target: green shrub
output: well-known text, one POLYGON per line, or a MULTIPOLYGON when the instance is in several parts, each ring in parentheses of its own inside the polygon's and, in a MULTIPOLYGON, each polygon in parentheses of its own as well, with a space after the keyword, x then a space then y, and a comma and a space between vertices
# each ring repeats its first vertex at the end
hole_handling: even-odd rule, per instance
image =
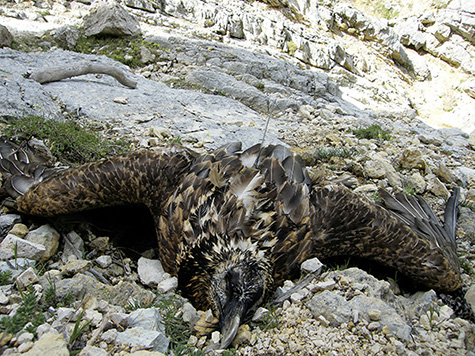
POLYGON ((357 137, 361 139, 375 139, 381 141, 389 140, 391 139, 391 135, 386 131, 382 129, 379 125, 375 124, 374 124, 366 128, 362 128, 355 130, 353 130, 353 134, 357 137))
POLYGON ((68 162, 79 163, 100 159, 112 154, 126 152, 130 144, 124 140, 106 140, 89 126, 82 126, 73 120, 59 121, 33 116, 35 117, 20 118, 8 124, 4 131, 5 135, 11 139, 18 137, 29 138, 33 137, 43 140, 55 156, 68 162))

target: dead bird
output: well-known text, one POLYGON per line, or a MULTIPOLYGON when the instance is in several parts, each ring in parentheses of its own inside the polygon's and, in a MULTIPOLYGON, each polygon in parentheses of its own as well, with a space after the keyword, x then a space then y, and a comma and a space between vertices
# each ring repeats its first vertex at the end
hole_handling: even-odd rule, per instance
POLYGON ((186 148, 176 145, 165 148, 128 153, 57 172, 47 167, 30 152, 6 140, 0 140, 0 168, 9 174, 4 188, 16 200, 16 208, 23 213, 48 217, 103 207, 134 204, 147 206, 154 220, 161 261, 166 272, 178 278, 180 291, 198 308, 204 310, 211 308, 218 319, 222 336, 221 347, 226 348, 232 341, 240 324, 250 319, 257 308, 270 298, 275 289, 286 280, 298 277, 300 263, 312 257, 354 256, 371 260, 392 268, 422 287, 449 293, 462 288, 459 261, 456 254, 455 230, 458 190, 454 191, 446 206, 444 225, 439 221, 423 199, 401 195, 394 197, 382 189, 380 192, 384 207, 367 201, 343 187, 313 187, 302 160, 283 146, 254 146, 242 152, 240 143, 231 143, 207 154, 198 154, 186 148))

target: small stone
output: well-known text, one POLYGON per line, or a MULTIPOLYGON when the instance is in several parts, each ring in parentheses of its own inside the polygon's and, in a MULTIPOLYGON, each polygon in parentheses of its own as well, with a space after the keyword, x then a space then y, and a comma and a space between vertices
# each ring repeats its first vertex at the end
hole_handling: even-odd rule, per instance
POLYGON ((123 327, 127 326, 127 322, 129 315, 125 313, 117 312, 115 313, 111 313, 110 316, 111 321, 115 324, 123 327))
POLYGON ((301 264, 301 272, 305 274, 317 272, 319 270, 323 267, 323 265, 318 258, 313 258, 305 261, 301 264))
POLYGON ((61 269, 61 274, 64 276, 68 277, 73 276, 78 273, 85 271, 91 268, 93 266, 92 265, 91 261, 83 260, 71 260, 66 263, 66 265, 62 266, 61 269))
POLYGON ((34 243, 39 244, 45 247, 45 251, 44 251, 40 261, 45 261, 52 257, 56 252, 59 246, 60 234, 53 228, 49 225, 44 225, 36 229, 31 231, 25 236, 25 240, 34 243))
POLYGON ((101 322, 103 318, 102 314, 99 312, 95 310, 87 309, 84 316, 86 321, 90 321, 92 327, 98 327, 101 322))
POLYGON ((451 170, 447 168, 445 164, 442 161, 439 165, 437 172, 437 176, 442 182, 450 184, 451 183, 455 181, 455 176, 451 171, 451 170))
POLYGON ((213 322, 214 318, 213 314, 211 310, 207 310, 205 313, 205 314, 204 318, 205 322, 209 323, 213 322))
POLYGON ((75 231, 71 231, 66 235, 65 240, 68 241, 64 244, 63 253, 61 257, 61 261, 66 264, 68 260, 72 259, 71 256, 76 257, 73 259, 78 259, 78 255, 82 257, 85 251, 84 242, 82 239, 75 231))
POLYGON ((263 320, 265 316, 269 313, 269 310, 263 307, 259 307, 254 314, 252 318, 252 321, 255 322, 259 322, 263 320))
POLYGON ((38 338, 40 338, 45 334, 49 334, 47 333, 53 334, 57 334, 58 332, 57 330, 53 328, 50 324, 45 324, 47 323, 40 325, 36 330, 36 332, 38 336, 38 338))
POLYGON ((38 261, 43 258, 46 249, 45 246, 22 239, 12 234, 8 234, 5 238, 0 245, 0 259, 10 259, 14 257, 22 257, 38 261))
POLYGON ((159 285, 158 284, 162 281, 164 273, 165 273, 161 264, 159 260, 148 259, 141 256, 138 261, 138 265, 137 270, 141 282, 145 285, 154 287, 159 285))
POLYGON ((61 307, 56 310, 56 314, 57 316, 56 321, 60 324, 75 321, 74 319, 76 312, 76 310, 72 308, 62 307, 61 307))
POLYGON ((187 343, 187 345, 191 346, 195 346, 197 344, 198 340, 198 339, 195 335, 191 335, 188 340, 187 343))
POLYGON ((447 189, 443 183, 438 179, 436 175, 431 173, 426 176, 427 186, 427 190, 431 192, 435 195, 439 197, 447 198, 449 195, 449 193, 447 189))
POLYGON ((451 319, 454 314, 454 310, 450 307, 448 305, 444 305, 440 308, 439 313, 439 320, 441 320, 442 321, 451 319))
MULTIPOLYGON (((21 219, 20 215, 14 214, 3 214, 5 215, 0 215, 0 236, 2 237, 6 235, 12 228, 15 224, 21 220, 21 219)), ((1 24, 0 27, 1 29, 1 24)))
POLYGON ((378 322, 372 322, 368 324, 367 329, 370 331, 379 330, 380 328, 380 323, 378 322))
POLYGON ((143 348, 150 349, 154 351, 167 352, 169 343, 169 339, 164 335, 164 333, 153 330, 147 330, 140 327, 134 327, 128 328, 122 332, 118 332, 115 341, 121 344, 128 345, 137 345, 143 348))
POLYGON ((16 281, 18 285, 21 289, 24 289, 30 285, 34 283, 38 282, 38 277, 32 267, 29 267, 17 277, 16 281))
POLYGON ((39 340, 35 342, 32 348, 24 356, 37 355, 46 355, 65 356, 69 356, 69 351, 67 347, 67 344, 62 334, 46 333, 41 336, 39 340))
POLYGON ((25 353, 32 349, 34 345, 35 344, 31 341, 26 341, 28 342, 23 343, 18 346, 18 352, 21 353, 25 353))
POLYGON ((93 346, 87 346, 79 352, 79 356, 108 356, 109 354, 107 351, 97 347, 93 346))
POLYGON ((371 308, 372 309, 368 309, 368 316, 371 321, 379 321, 381 318, 381 311, 379 309, 371 308))
POLYGON ((95 260, 98 265, 103 268, 106 268, 110 266, 112 262, 112 260, 111 256, 107 255, 103 255, 101 256, 100 256, 95 260))
POLYGON ((117 103, 125 105, 128 103, 128 99, 127 97, 123 97, 121 96, 122 97, 117 97, 113 98, 113 100, 116 104, 117 103))
POLYGON ((218 331, 213 331, 211 334, 211 342, 215 344, 219 343, 221 336, 220 332, 218 331))
POLYGON ((157 290, 162 293, 166 293, 175 291, 178 286, 178 282, 177 277, 173 276, 174 277, 168 278, 160 282, 157 287, 157 290))
POLYGON ((101 236, 96 238, 90 242, 90 246, 94 249, 98 250, 99 252, 103 252, 108 250, 109 248, 109 237, 105 236, 101 236))
POLYGON ((29 232, 29 230, 27 226, 21 223, 16 223, 12 228, 9 233, 21 238, 24 238, 29 232))
POLYGON ((9 299, 0 288, 0 305, 4 305, 8 304, 9 300, 9 299))
POLYGON ((187 302, 183 305, 182 310, 182 319, 187 323, 194 324, 199 318, 199 317, 196 310, 192 304, 188 302, 187 302))
POLYGON ((118 332, 116 329, 111 329, 106 331, 101 335, 101 339, 106 342, 108 343, 112 343, 115 342, 116 338, 117 338, 118 332))
POLYGON ((318 291, 329 290, 333 289, 336 285, 336 282, 332 279, 328 279, 330 280, 327 280, 314 284, 311 290, 314 293, 318 291))
POLYGON ((161 332, 165 331, 161 316, 160 310, 157 308, 149 308, 145 309, 138 309, 132 312, 129 316, 126 324, 130 327, 139 327, 146 330, 152 330, 161 332))
POLYGON ((31 341, 33 340, 34 336, 33 334, 28 332, 25 332, 21 334, 17 337, 17 343, 21 345, 22 344, 26 342, 31 341))
POLYGON ((304 298, 304 295, 303 295, 298 292, 294 293, 290 296, 290 298, 291 302, 294 303, 300 303, 303 298, 304 298))
POLYGON ((249 325, 245 324, 239 326, 237 333, 231 345, 235 348, 237 349, 238 347, 250 344, 251 337, 251 333, 249 325))

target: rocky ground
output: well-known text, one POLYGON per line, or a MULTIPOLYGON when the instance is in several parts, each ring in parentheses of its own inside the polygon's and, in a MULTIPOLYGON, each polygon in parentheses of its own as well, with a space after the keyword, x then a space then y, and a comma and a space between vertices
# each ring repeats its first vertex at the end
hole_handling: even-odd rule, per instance
MULTIPOLYGON (((461 186, 462 196, 458 231, 460 256, 468 289, 473 285, 475 230, 475 144, 474 36, 475 10, 469 1, 396 2, 268 1, 126 1, 116 11, 120 21, 96 9, 105 3, 47 1, 7 3, 0 8, 0 77, 0 114, 7 122, 30 114, 58 120, 69 118, 92 123, 108 137, 127 137, 135 149, 178 141, 197 150, 211 149, 231 140, 241 140, 246 147, 260 141, 268 117, 270 121, 266 142, 286 144, 303 156, 317 185, 339 182, 372 200, 378 187, 424 195, 439 214, 452 187, 461 186), (138 83, 136 89, 125 87, 109 76, 91 74, 41 85, 27 77, 38 69, 53 65, 72 65, 81 61, 105 64, 121 70, 138 83), (107 32, 117 35, 112 43, 93 36, 107 32), (141 36, 132 41, 123 36, 141 36)), ((0 311, 11 320, 8 331, 1 339, 4 354, 63 354, 82 349, 81 355, 200 354, 205 347, 219 342, 219 333, 204 337, 186 332, 190 326, 213 318, 175 295, 176 280, 163 273, 152 250, 140 257, 112 241, 114 237, 79 223, 37 220, 6 210, 0 218, 2 271, 12 270, 12 277, 0 289, 0 311), (33 323, 28 332, 18 333, 22 316, 33 323), (24 291, 31 285, 35 294, 24 291)), ((475 325, 457 317, 432 290, 413 293, 398 289, 396 276, 374 276, 344 263, 333 266, 280 306, 259 311, 253 322, 242 327, 233 350, 220 353, 250 355, 312 354, 333 355, 387 354, 410 355, 472 355, 475 351, 475 325)), ((472 287, 466 298, 475 305, 475 292, 472 287)))

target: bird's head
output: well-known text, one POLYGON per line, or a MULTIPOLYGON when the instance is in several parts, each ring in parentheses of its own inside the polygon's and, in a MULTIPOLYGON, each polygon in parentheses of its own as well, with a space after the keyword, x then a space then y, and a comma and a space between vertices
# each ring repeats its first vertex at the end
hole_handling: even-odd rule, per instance
POLYGON ((221 348, 226 348, 233 340, 241 323, 250 319, 258 307, 262 305, 272 288, 273 283, 272 276, 269 265, 266 260, 253 258, 250 254, 245 254, 244 258, 238 260, 233 263, 223 263, 212 276, 209 294, 212 308, 219 318, 219 326, 221 330, 221 348))

